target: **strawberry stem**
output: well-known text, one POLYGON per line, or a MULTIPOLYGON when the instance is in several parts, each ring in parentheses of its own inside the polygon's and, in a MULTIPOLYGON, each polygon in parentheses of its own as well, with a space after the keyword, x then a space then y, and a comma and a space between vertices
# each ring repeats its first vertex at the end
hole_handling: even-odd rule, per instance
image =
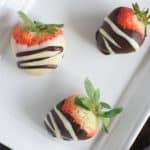
POLYGON ((145 9, 141 10, 138 4, 139 3, 136 3, 132 4, 132 5, 134 12, 140 22, 141 21, 145 26, 145 27, 150 24, 150 16, 149 9, 145 9))
POLYGON ((40 22, 36 21, 32 21, 26 14, 21 11, 18 12, 18 13, 20 17, 21 17, 24 22, 24 29, 23 27, 22 31, 27 32, 34 32, 38 33, 47 32, 52 34, 56 34, 55 33, 57 30, 57 28, 61 28, 65 25, 61 24, 44 24, 40 22))
POLYGON ((82 107, 82 108, 92 112, 99 118, 100 118, 100 119, 102 123, 102 127, 104 130, 104 131, 108 132, 107 127, 108 127, 110 118, 112 118, 114 117, 121 112, 122 112, 123 109, 120 107, 114 108, 110 108, 112 107, 108 104, 104 102, 99 101, 100 97, 100 91, 99 89, 95 89, 93 85, 89 79, 87 77, 84 82, 84 85, 86 93, 87 96, 81 96, 83 97, 79 96, 75 97, 74 103, 79 106, 82 107))

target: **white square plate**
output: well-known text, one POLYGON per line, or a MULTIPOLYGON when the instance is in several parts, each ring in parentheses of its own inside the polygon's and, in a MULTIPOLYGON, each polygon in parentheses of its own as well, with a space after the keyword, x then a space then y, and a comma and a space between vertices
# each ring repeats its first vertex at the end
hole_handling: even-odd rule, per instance
MULTIPOLYGON (((39 77, 27 75, 27 74, 17 68, 12 53, 10 49, 6 52, 3 58, 0 62, 0 67, 1 71, 0 76, 0 116, 1 120, 0 127, 0 140, 16 150, 47 150, 51 149, 58 150, 84 150, 99 150, 100 148, 103 150, 124 150, 128 149, 141 127, 149 112, 148 93, 148 89, 150 85, 148 81, 149 73, 148 51, 150 38, 148 36, 140 50, 136 53, 121 55, 116 55, 106 56, 102 54, 98 50, 95 43, 95 32, 101 24, 103 20, 103 17, 111 12, 113 8, 120 6, 131 6, 133 1, 129 0, 116 1, 112 0, 99 1, 95 0, 78 0, 74 1, 64 0, 45 0, 41 1, 36 1, 28 13, 31 18, 42 21, 46 23, 65 23, 65 35, 66 41, 65 56, 62 63, 58 69, 51 71, 48 75, 39 77), (47 112, 56 104, 69 95, 76 93, 84 93, 83 82, 85 77, 89 77, 93 81, 95 85, 101 89, 101 99, 113 105, 118 103, 124 107, 124 112, 113 121, 108 135, 100 136, 99 134, 94 138, 90 140, 79 142, 69 142, 57 140, 51 137, 43 125, 43 119, 47 112)), ((146 8, 150 5, 150 0, 138 0, 139 6, 146 8)), ((14 16, 14 21, 18 20, 17 16, 14 16)))

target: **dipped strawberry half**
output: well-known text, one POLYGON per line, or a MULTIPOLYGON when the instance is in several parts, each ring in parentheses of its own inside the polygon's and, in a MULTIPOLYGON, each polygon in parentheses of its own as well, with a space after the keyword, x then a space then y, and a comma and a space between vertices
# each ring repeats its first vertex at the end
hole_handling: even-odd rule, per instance
POLYGON ((138 51, 140 47, 143 43, 147 34, 147 25, 150 24, 150 18, 149 9, 143 10, 140 9, 137 3, 135 3, 134 5, 133 3, 133 8, 123 7, 116 8, 114 11, 112 11, 110 15, 104 18, 104 22, 101 27, 97 30, 96 35, 97 47, 98 45, 99 50, 106 54, 126 53, 138 51))
POLYGON ((61 24, 44 24, 40 22, 36 21, 31 21, 23 12, 19 12, 20 17, 22 18, 23 22, 16 25, 13 29, 11 37, 11 45, 16 58, 17 64, 19 68, 24 70, 29 73, 37 75, 47 73, 50 69, 54 69, 58 66, 61 61, 64 54, 64 40, 63 25, 61 24))
POLYGON ((114 117, 122 111, 122 108, 118 107, 119 108, 113 108, 112 110, 111 106, 104 102, 100 102, 99 99, 100 95, 99 93, 99 89, 94 89, 94 88, 91 82, 87 79, 86 79, 84 85, 85 83, 85 89, 87 93, 87 96, 71 96, 65 99, 54 107, 46 116, 44 120, 44 123, 49 132, 55 137, 65 140, 83 140, 88 139, 92 137, 96 134, 98 130, 102 128, 104 131, 108 132, 107 128, 110 122, 110 118, 114 117))

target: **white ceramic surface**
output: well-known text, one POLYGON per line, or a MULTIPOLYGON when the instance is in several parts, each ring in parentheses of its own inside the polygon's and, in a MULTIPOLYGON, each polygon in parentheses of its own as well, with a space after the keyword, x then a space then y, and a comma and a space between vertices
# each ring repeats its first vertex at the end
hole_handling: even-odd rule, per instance
MULTIPOLYGON (((139 52, 130 54, 106 56, 100 53, 97 48, 95 42, 95 32, 102 22, 102 18, 110 12, 114 8, 118 6, 125 5, 131 6, 133 1, 129 0, 116 1, 112 0, 101 1, 95 0, 78 0, 74 1, 64 0, 59 1, 45 0, 41 1, 37 0, 28 13, 32 18, 40 20, 47 23, 64 23, 65 27, 66 47, 65 56, 62 63, 57 70, 51 71, 48 75, 37 77, 28 75, 17 68, 12 53, 9 48, 0 63, 1 72, 0 75, 0 116, 1 120, 0 127, 0 141, 1 141, 16 150, 47 150, 51 149, 58 150, 90 150, 102 148, 104 150, 109 150, 113 143, 117 143, 119 149, 124 144, 121 150, 127 150, 127 149, 131 143, 115 142, 124 137, 124 131, 128 130, 128 126, 132 126, 134 125, 128 116, 128 106, 132 106, 132 99, 120 96, 124 93, 124 89, 128 94, 127 86, 130 86, 131 78, 137 74, 139 74, 138 70, 139 66, 142 68, 145 64, 140 65, 148 52, 150 38, 148 36, 144 44, 139 52), (101 99, 113 105, 114 105, 118 102, 125 107, 125 112, 112 123, 112 126, 116 125, 114 130, 110 130, 110 134, 100 137, 99 134, 91 140, 79 142, 69 142, 56 140, 50 136, 43 124, 43 119, 46 113, 57 103, 67 96, 76 93, 84 93, 83 82, 85 77, 89 77, 93 81, 95 85, 101 89, 101 99), (106 141, 110 139, 110 143, 106 141), (124 115, 127 115, 124 120, 124 115), (117 128, 123 128, 123 132, 121 129, 117 128)), ((143 115, 143 119, 139 119, 137 130, 133 132, 134 137, 141 125, 141 120, 143 120, 147 114, 148 108, 141 111, 138 116, 131 107, 130 110, 137 118, 143 115)), ((144 7, 150 6, 150 0, 138 0, 139 4, 144 7)), ((140 110, 141 104, 142 102, 137 100, 137 110, 140 110)), ((132 88, 135 89, 138 79, 137 80, 132 88)), ((18 20, 17 16, 12 19, 18 20)), ((145 82, 145 80, 140 82, 145 82)), ((133 135, 131 137, 133 140, 133 135)))
POLYGON ((17 16, 16 12, 20 10, 22 10, 26 12, 31 8, 33 3, 34 3, 35 0, 19 0, 21 1, 15 0, 0 0, 0 42, 1 40, 0 47, 0 59, 2 55, 4 50, 9 47, 7 46, 10 38, 9 39, 10 35, 11 29, 18 19, 16 18, 17 16))

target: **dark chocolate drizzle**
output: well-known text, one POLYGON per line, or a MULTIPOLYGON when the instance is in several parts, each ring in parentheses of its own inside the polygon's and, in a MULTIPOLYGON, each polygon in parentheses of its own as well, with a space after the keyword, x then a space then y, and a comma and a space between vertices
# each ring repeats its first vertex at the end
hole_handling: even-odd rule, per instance
MULTIPOLYGON (((56 107, 66 118, 70 123, 75 133, 78 138, 78 139, 83 140, 88 139, 86 131, 83 129, 81 129, 80 125, 76 123, 72 116, 68 114, 63 112, 61 109, 63 105, 65 100, 63 100, 63 101, 59 103, 56 107)), ((65 127, 62 121, 54 110, 53 108, 51 111, 51 112, 55 121, 55 122, 57 125, 61 133, 63 139, 66 140, 73 140, 73 139, 68 131, 65 127)), ((56 137, 54 133, 51 132, 54 132, 50 129, 46 123, 46 122, 43 123, 47 126, 46 127, 50 133, 52 133, 53 136, 56 137)), ((47 116, 47 120, 52 126, 52 123, 47 114, 46 118, 47 116)))
MULTIPOLYGON (((120 45, 121 48, 116 47, 116 46, 107 40, 107 41, 109 45, 115 53, 127 53, 136 51, 134 49, 127 40, 120 36, 115 33, 107 22, 104 21, 104 22, 101 27, 115 40, 118 45, 120 45)), ((120 8, 121 7, 117 8, 113 11, 112 12, 108 17, 118 28, 130 37, 136 41, 139 45, 139 46, 142 45, 146 36, 146 33, 144 38, 142 38, 141 34, 135 31, 128 30, 123 28, 118 24, 117 23, 117 19, 116 21, 118 14, 118 13, 120 9, 120 8)), ((108 54, 110 54, 109 50, 107 49, 103 39, 103 35, 98 31, 100 30, 97 30, 96 35, 97 47, 98 45, 99 50, 103 52, 103 53, 107 55, 108 54)))
POLYGON ((140 45, 143 43, 146 36, 146 29, 145 32, 145 36, 143 39, 140 33, 135 31, 130 30, 122 28, 117 22, 117 19, 118 13, 121 7, 117 8, 109 15, 109 17, 118 28, 125 33, 130 37, 133 39, 140 45))
POLYGON ((31 59, 27 60, 19 61, 17 63, 19 66, 24 63, 34 62, 44 60, 49 58, 51 57, 42 57, 44 58, 39 58, 31 59))
POLYGON ((49 65, 44 65, 30 66, 22 66, 18 65, 19 68, 26 69, 53 69, 57 68, 57 65, 53 65, 51 64, 49 65))
POLYGON ((59 46, 47 46, 49 47, 45 47, 40 49, 30 50, 31 51, 18 52, 16 55, 16 57, 19 57, 31 55, 39 53, 46 51, 58 51, 62 52, 63 51, 63 47, 59 46))
POLYGON ((77 137, 79 138, 77 139, 83 140, 88 139, 87 134, 85 130, 81 129, 80 125, 76 123, 72 116, 68 114, 63 112, 61 109, 61 108, 63 105, 65 100, 63 101, 59 104, 58 103, 57 107, 61 112, 61 114, 62 112, 64 116, 68 119, 72 126, 75 132, 77 137))
POLYGON ((55 121, 57 125, 60 130, 62 136, 64 140, 71 140, 72 138, 70 134, 66 128, 65 127, 62 121, 53 109, 52 111, 51 111, 53 116, 54 116, 55 121))
POLYGON ((22 64, 33 62, 44 60, 55 56, 61 53, 62 51, 63 53, 63 47, 59 46, 49 46, 47 47, 46 47, 39 49, 32 50, 28 51, 20 52, 16 53, 16 57, 30 56, 31 55, 37 54, 42 52, 51 51, 58 51, 60 52, 56 54, 56 55, 48 57, 38 58, 31 59, 19 61, 17 63, 18 67, 24 69, 53 69, 57 68, 57 65, 50 64, 44 65, 39 65, 35 66, 37 65, 29 66, 22 66, 22 64))
POLYGON ((49 115, 46 116, 46 117, 50 125, 51 125, 52 129, 48 126, 44 120, 44 123, 48 131, 55 137, 56 137, 53 131, 51 130, 53 129, 54 131, 54 128, 50 118, 49 119, 49 115))

